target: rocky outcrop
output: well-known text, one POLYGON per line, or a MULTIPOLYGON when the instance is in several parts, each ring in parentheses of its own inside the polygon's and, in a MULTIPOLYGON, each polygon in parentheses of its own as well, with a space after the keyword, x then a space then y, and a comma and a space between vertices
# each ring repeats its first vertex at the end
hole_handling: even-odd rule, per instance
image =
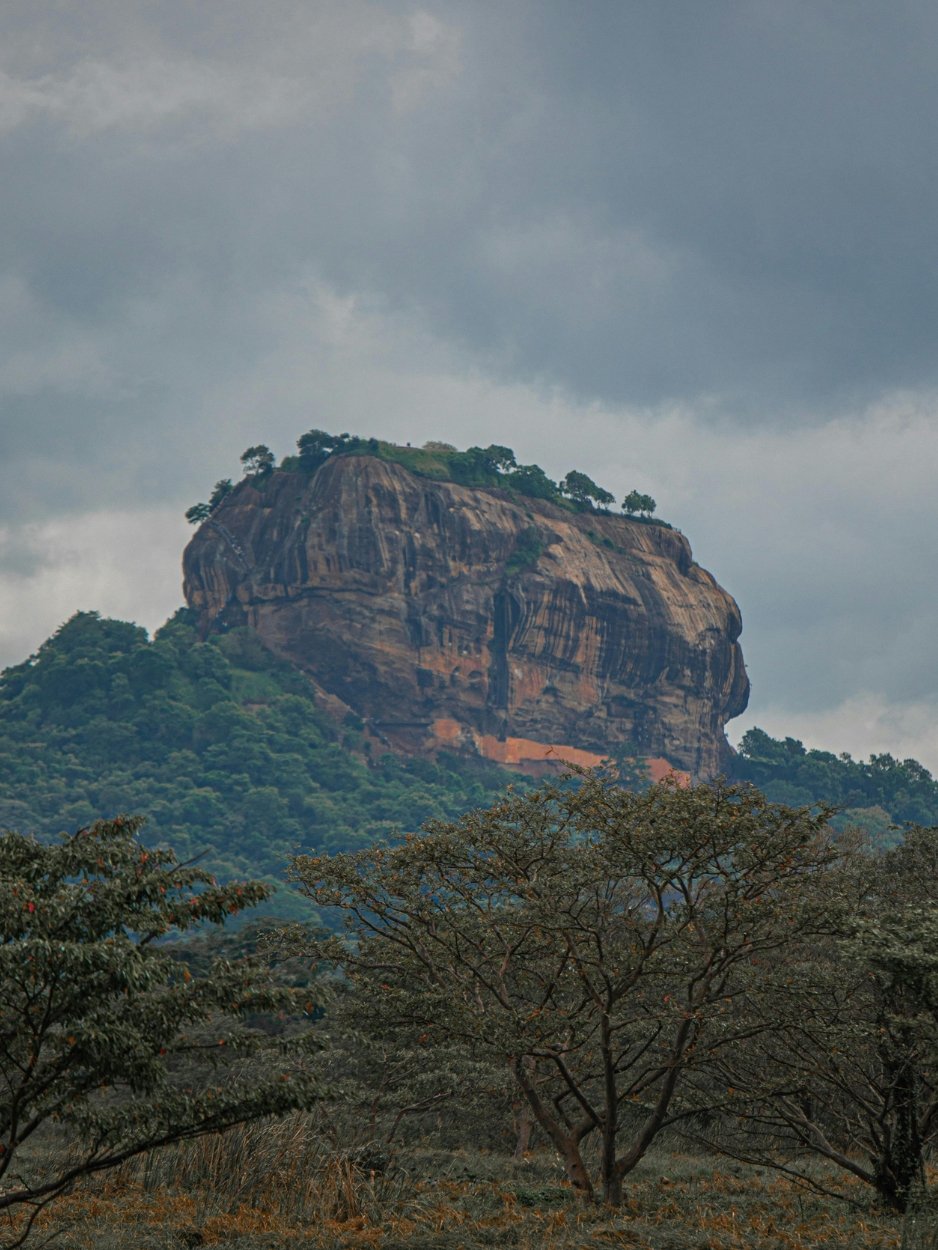
POLYGON ((308 673, 326 699, 361 716, 372 733, 397 748, 416 752, 451 748, 522 766, 546 757, 593 762, 622 749, 665 760, 699 777, 720 772, 729 754, 723 724, 745 708, 749 687, 739 646, 740 616, 734 600, 694 561, 684 536, 664 526, 591 513, 577 513, 498 489, 477 489, 418 477, 397 465, 367 455, 330 458, 314 475, 282 471, 238 485, 196 533, 184 555, 185 597, 205 632, 247 623, 271 650, 308 673))

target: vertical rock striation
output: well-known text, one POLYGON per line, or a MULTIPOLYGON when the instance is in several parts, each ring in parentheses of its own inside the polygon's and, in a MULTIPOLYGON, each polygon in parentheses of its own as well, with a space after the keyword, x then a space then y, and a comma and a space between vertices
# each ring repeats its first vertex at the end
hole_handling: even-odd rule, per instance
POLYGON ((741 625, 737 604, 693 559, 684 535, 660 525, 589 513, 576 513, 499 489, 470 488, 415 476, 401 466, 368 456, 337 456, 312 474, 278 471, 259 483, 242 482, 195 534, 184 555, 185 597, 205 632, 247 623, 273 652, 305 671, 325 695, 364 718, 372 732, 402 750, 431 751, 444 746, 523 766, 551 754, 588 763, 624 748, 666 761, 699 777, 719 773, 729 755, 723 725, 746 707, 748 683, 738 641, 741 625))

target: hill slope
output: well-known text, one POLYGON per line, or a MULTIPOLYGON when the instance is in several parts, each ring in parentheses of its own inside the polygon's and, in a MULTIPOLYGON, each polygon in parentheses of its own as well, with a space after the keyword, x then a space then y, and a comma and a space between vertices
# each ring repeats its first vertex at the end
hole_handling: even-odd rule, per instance
POLYGON ((491 801, 510 778, 491 764, 461 761, 458 771, 443 762, 407 760, 388 754, 368 764, 361 734, 352 726, 341 726, 317 708, 309 683, 298 673, 272 657, 252 634, 239 630, 201 643, 187 613, 182 610, 150 640, 138 626, 81 612, 72 618, 26 663, 7 669, 0 679, 0 827, 50 834, 124 811, 147 816, 146 839, 172 845, 182 858, 206 853, 206 864, 220 876, 281 875, 289 855, 299 849, 345 850, 409 830, 434 817, 451 817, 491 801))
POLYGON ((863 827, 878 845, 890 845, 901 836, 894 827, 908 822, 929 826, 938 825, 938 785, 928 770, 915 759, 899 760, 888 754, 872 755, 868 761, 855 760, 848 754, 836 755, 825 750, 808 749, 796 738, 775 739, 757 727, 744 734, 730 770, 734 779, 753 783, 774 801, 796 806, 822 801, 842 809, 835 821, 840 827, 851 823, 863 827))
MULTIPOLYGON (((0 675, 0 826, 49 835, 121 812, 145 814, 147 840, 172 845, 182 857, 205 854, 208 866, 221 876, 281 876, 288 857, 298 849, 339 851, 418 829, 426 819, 456 817, 464 811, 491 803, 507 784, 524 782, 491 763, 449 755, 435 761, 369 754, 369 743, 354 724, 339 725, 318 707, 303 675, 271 656, 247 630, 235 630, 200 643, 189 613, 181 611, 150 640, 141 628, 88 613, 77 614, 40 648, 36 656, 0 675)), ((774 800, 796 804, 827 801, 849 809, 841 820, 862 823, 880 844, 897 840, 894 823, 938 824, 938 784, 918 762, 877 755, 867 762, 807 749, 794 739, 778 740, 753 729, 744 737, 732 774, 755 783, 774 800)))

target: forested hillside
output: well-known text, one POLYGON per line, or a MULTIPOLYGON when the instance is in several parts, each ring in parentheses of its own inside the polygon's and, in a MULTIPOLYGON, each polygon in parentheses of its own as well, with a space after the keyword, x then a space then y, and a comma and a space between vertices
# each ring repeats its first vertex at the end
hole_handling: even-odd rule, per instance
MULTIPOLYGON (((77 613, 25 663, 7 669, 0 679, 0 827, 49 835, 123 812, 146 816, 146 840, 171 845, 183 859, 205 853, 205 865, 221 876, 250 875, 280 877, 290 854, 353 850, 415 830, 431 818, 453 819, 472 808, 489 805, 510 781, 523 786, 523 779, 488 763, 462 758, 437 761, 370 754, 371 745, 354 724, 338 725, 318 708, 304 676, 273 658, 248 630, 235 630, 200 643, 186 611, 180 611, 149 640, 143 628, 90 613, 77 613)), ((824 801, 846 809, 840 820, 861 822, 881 844, 897 841, 893 827, 907 821, 938 825, 938 784, 921 764, 881 754, 866 762, 806 748, 794 739, 776 740, 756 728, 743 737, 733 774, 754 783, 775 801, 798 805, 824 801)))
POLYGON ((901 836, 892 826, 910 822, 928 826, 938 825, 938 783, 924 766, 914 759, 899 760, 889 754, 872 755, 868 761, 857 760, 845 753, 838 755, 818 749, 806 749, 802 742, 792 738, 776 739, 756 727, 743 735, 733 767, 733 778, 753 783, 774 801, 792 805, 826 802, 843 810, 836 822, 862 824, 878 844, 892 844, 901 836))
POLYGON ((202 643, 182 610, 149 640, 141 627, 89 613, 76 614, 26 662, 6 670, 0 680, 0 827, 48 835, 122 812, 146 816, 145 840, 172 845, 182 859, 207 852, 204 864, 220 875, 281 875, 289 855, 301 850, 346 851, 414 829, 433 817, 451 818, 492 801, 511 778, 496 766, 463 761, 456 766, 388 755, 368 762, 367 746, 354 726, 339 726, 317 708, 305 678, 275 660, 248 631, 237 630, 202 643))

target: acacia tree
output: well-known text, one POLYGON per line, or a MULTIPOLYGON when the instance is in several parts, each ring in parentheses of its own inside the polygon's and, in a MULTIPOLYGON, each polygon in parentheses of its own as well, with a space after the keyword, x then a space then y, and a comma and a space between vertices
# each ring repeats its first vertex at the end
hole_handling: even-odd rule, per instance
POLYGON ((207 520, 233 488, 232 479, 223 479, 216 482, 208 502, 199 502, 186 510, 185 515, 190 524, 198 525, 207 520))
POLYGON ((216 482, 209 499, 209 508, 213 513, 220 505, 227 496, 234 489, 232 479, 221 479, 216 482))
POLYGON ((329 1093, 317 1107, 318 1121, 338 1139, 341 1129, 329 1123, 332 1111, 346 1124, 351 1113, 361 1133, 383 1153, 393 1150, 404 1137, 419 1132, 423 1121, 445 1114, 450 1132, 470 1131, 475 1135, 492 1135, 494 1125, 506 1131, 513 1082, 503 1063, 496 1067, 458 1043, 432 1041, 427 1031, 415 1032, 412 1021, 400 1021, 395 1005, 365 983, 365 999, 346 982, 340 982, 330 994, 317 1030, 320 1046, 316 1069, 329 1093))
POLYGON ((533 1115, 562 1158, 569 1180, 584 1195, 619 1203, 624 1179, 663 1128, 699 1109, 700 1077, 737 1035, 736 1005, 760 975, 756 960, 828 925, 823 912, 808 902, 837 853, 822 836, 828 812, 778 807, 747 787, 662 784, 635 795, 601 774, 584 770, 567 783, 547 785, 451 823, 434 823, 402 845, 327 858, 301 857, 294 861, 295 879, 315 903, 344 911, 350 940, 335 937, 314 943, 311 954, 342 967, 361 991, 358 999, 380 1001, 382 1014, 412 1028, 425 1045, 455 1043, 510 1070, 533 1115), (592 1133, 601 1136, 601 1176, 590 1175, 582 1149, 592 1133))
POLYGON ((509 473, 518 466, 514 450, 506 446, 493 444, 483 449, 470 448, 469 453, 479 452, 491 469, 498 473, 509 473))
POLYGON ((286 1040, 247 1026, 246 1019, 264 1013, 295 1010, 308 993, 278 987, 258 961, 216 962, 207 975, 194 975, 156 940, 206 921, 219 922, 268 896, 270 888, 260 883, 218 886, 203 872, 179 864, 171 852, 144 849, 135 838, 140 820, 121 818, 96 824, 50 845, 9 831, 0 837, 0 1211, 9 1218, 7 1247, 22 1244, 38 1212, 82 1177, 108 1169, 150 1148, 221 1130, 253 1118, 308 1105, 314 1090, 304 1061, 309 1035, 286 1040), (18 1169, 23 1146, 52 1125, 67 1133, 69 1157, 37 1177, 18 1169))
POLYGON ((560 487, 575 503, 585 507, 590 507, 594 506, 605 507, 614 502, 614 497, 611 493, 600 487, 590 478, 580 471, 572 470, 565 477, 560 487))
POLYGON ((199 525, 211 515, 212 509, 210 504, 203 502, 199 502, 187 509, 185 513, 185 518, 190 524, 199 525))
POLYGON ((318 429, 312 429, 299 437, 297 441, 300 467, 305 471, 312 472, 326 460, 335 448, 338 440, 336 436, 318 429))
POLYGON ((622 502, 623 511, 630 515, 637 513, 649 516, 656 510, 656 501, 649 495, 633 490, 625 496, 622 502))
POLYGON ((273 453, 265 444, 250 446, 243 452, 240 458, 246 475, 251 478, 260 479, 270 475, 275 465, 275 458, 273 453))
POLYGON ((507 479, 509 485, 523 495, 553 501, 559 497, 559 488, 556 482, 549 478, 545 472, 538 464, 517 465, 511 471, 507 479))
POLYGON ((835 937, 801 951, 798 958, 766 975, 766 993, 750 999, 745 1008, 756 1026, 749 1040, 724 1055, 723 1081, 734 1090, 736 1129, 728 1150, 818 1184, 803 1159, 820 1158, 873 1188, 885 1207, 905 1212, 917 1186, 924 1183, 924 1155, 938 1137, 938 830, 908 830, 904 844, 880 857, 859 859, 839 884, 840 911, 835 937))

